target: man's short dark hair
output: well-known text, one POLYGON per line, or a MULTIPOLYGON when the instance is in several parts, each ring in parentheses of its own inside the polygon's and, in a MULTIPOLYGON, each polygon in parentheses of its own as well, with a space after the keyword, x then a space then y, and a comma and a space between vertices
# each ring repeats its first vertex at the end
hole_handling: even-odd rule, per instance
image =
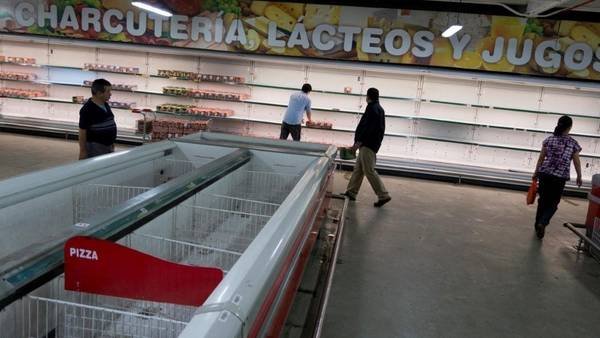
POLYGON ((312 86, 309 84, 307 83, 302 86, 302 92, 307 93, 311 92, 312 90, 312 86))
POLYGON ((102 92, 102 93, 106 91, 106 87, 110 87, 111 83, 108 81, 104 79, 96 79, 92 84, 91 89, 92 95, 96 95, 97 93, 102 92))
POLYGON ((374 88, 369 88, 367 91, 367 96, 370 100, 375 101, 379 100, 379 93, 378 89, 374 88))

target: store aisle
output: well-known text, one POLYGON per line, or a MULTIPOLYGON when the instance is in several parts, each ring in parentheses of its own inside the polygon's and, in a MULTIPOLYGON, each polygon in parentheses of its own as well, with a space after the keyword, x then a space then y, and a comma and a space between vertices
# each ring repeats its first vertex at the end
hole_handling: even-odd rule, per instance
MULTIPOLYGON (((581 221, 587 210, 587 201, 574 199, 564 201, 542 244, 535 237, 530 223, 535 209, 524 205, 525 193, 415 180, 386 177, 385 182, 395 199, 380 210, 371 207, 375 197, 366 181, 358 201, 351 204, 339 265, 336 271, 323 338, 350 337, 585 337, 596 336, 600 329, 597 315, 600 311, 600 265, 591 259, 576 256, 572 247, 576 242, 575 237, 560 225, 565 221, 581 221)), ((77 157, 76 141, 0 133, 0 179, 75 161, 77 157)), ((348 173, 338 173, 336 177, 336 191, 343 191, 348 173)))
MULTIPOLYGON (((380 210, 371 207, 375 197, 366 181, 357 202, 352 203, 341 250, 341 263, 337 267, 325 324, 324 338, 380 337, 593 337, 600 333, 600 264, 589 258, 577 258, 572 247, 576 242, 575 236, 562 226, 563 221, 582 221, 587 209, 587 201, 576 199, 562 202, 542 244, 536 239, 531 224, 535 209, 525 206, 525 193, 388 177, 384 180, 394 199, 380 210)), ((342 191, 347 181, 340 174, 336 178, 337 191, 342 191)))
MULTIPOLYGON (((54 138, 42 137, 0 132, 0 157, 1 161, 0 170, 0 180, 6 179, 10 177, 26 173, 73 162, 78 160, 78 146, 77 141, 54 138)), ((129 146, 117 145, 117 151, 126 149, 129 146)))

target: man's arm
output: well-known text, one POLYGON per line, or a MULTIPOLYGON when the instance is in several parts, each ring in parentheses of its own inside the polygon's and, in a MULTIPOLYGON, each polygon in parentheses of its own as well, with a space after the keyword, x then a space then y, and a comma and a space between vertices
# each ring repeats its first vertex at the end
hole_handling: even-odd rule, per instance
POLYGON ((305 109, 307 115, 308 121, 309 122, 313 121, 312 120, 311 113, 311 103, 310 98, 305 109))
POLYGON ((370 129, 372 129, 372 123, 373 125, 372 116, 372 111, 368 105, 356 129, 354 139, 355 143, 353 148, 358 149, 364 142, 364 138, 368 137, 370 129))
POLYGON ((79 160, 86 159, 87 157, 86 143, 87 141, 87 130, 85 129, 81 129, 80 127, 79 132, 79 160))

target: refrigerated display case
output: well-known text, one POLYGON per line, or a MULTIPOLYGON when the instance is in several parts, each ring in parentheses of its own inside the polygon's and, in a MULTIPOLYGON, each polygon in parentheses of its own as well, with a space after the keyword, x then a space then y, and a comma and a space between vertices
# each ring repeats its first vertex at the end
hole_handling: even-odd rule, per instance
MULTIPOLYGON (((176 140, 150 144, 121 153, 116 153, 10 179, 0 183, 0 268, 2 273, 0 324, 1 337, 253 337, 280 332, 307 257, 328 204, 328 187, 331 182, 336 148, 332 146, 260 139, 210 133, 200 133, 176 140), (214 268, 223 272, 223 277, 199 307, 98 293, 80 291, 65 287, 71 265, 65 258, 69 239, 90 238, 134 250, 137 255, 149 255, 176 266, 214 268)), ((143 289, 145 280, 128 280, 109 271, 101 276, 109 283, 133 283, 143 289)), ((123 264, 114 260, 109 266, 123 264)))

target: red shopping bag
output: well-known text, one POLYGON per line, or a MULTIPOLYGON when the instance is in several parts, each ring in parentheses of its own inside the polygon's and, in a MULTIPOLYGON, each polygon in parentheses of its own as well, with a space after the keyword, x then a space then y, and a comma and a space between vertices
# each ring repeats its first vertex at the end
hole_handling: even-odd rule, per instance
POLYGON ((536 198, 538 185, 537 180, 538 179, 533 179, 528 191, 526 201, 528 206, 529 205, 534 204, 536 198))

